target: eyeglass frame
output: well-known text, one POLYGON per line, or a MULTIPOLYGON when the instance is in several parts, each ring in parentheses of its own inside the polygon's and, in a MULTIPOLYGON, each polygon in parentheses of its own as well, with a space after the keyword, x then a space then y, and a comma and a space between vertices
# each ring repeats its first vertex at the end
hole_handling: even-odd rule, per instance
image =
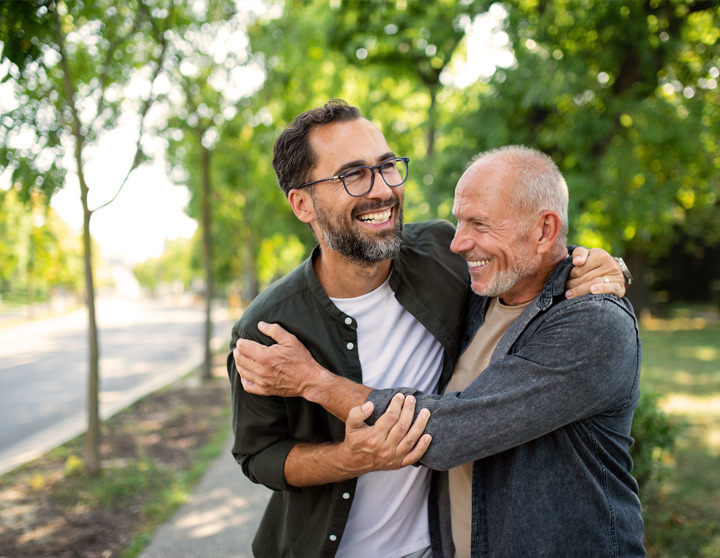
POLYGON ((374 166, 361 165, 347 169, 335 176, 306 183, 305 183, 294 188, 299 189, 319 183, 334 180, 340 180, 346 192, 353 197, 362 197, 371 192, 374 185, 374 179, 376 170, 388 187, 393 188, 403 185, 406 181, 409 174, 409 157, 391 157, 379 164, 374 166), (371 172, 371 178, 370 185, 367 191, 362 194, 353 194, 348 190, 343 176, 350 172, 361 168, 368 168, 371 172), (400 184, 392 185, 389 184, 382 173, 382 168, 388 161, 398 161, 400 160, 404 161, 407 173, 400 184))

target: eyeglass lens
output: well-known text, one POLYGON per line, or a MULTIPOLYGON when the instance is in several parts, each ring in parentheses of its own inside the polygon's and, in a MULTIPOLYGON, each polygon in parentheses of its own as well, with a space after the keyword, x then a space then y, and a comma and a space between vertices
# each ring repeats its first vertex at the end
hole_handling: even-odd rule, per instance
MULTIPOLYGON (((372 188, 374 176, 374 170, 369 167, 363 166, 350 169, 342 174, 342 178, 346 189, 352 196, 361 196, 367 194, 372 188)), ((404 160, 399 158, 386 161, 379 167, 379 171, 386 184, 390 187, 398 186, 404 183, 407 176, 407 165, 404 160)))

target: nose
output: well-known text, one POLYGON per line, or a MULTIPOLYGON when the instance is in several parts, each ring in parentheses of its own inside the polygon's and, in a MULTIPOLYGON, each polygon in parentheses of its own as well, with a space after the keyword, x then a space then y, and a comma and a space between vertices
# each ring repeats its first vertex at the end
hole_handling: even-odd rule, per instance
POLYGON ((403 187, 401 186, 397 186, 393 188, 389 187, 380 173, 380 168, 372 168, 372 178, 373 182, 370 191, 364 196, 373 199, 380 199, 385 200, 394 195, 392 191, 403 187))
POLYGON ((465 232, 465 228, 462 223, 458 223, 455 234, 450 246, 451 251, 458 254, 471 250, 473 245, 472 241, 469 236, 465 232))

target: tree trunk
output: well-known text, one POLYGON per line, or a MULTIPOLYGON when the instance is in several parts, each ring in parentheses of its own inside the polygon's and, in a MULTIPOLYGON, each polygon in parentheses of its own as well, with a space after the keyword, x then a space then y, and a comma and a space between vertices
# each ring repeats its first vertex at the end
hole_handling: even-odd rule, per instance
POLYGON ((88 319, 88 342, 89 356, 88 367, 89 371, 88 380, 88 425, 85 440, 85 465, 89 474, 94 475, 98 474, 100 470, 100 454, 99 450, 100 440, 99 391, 99 346, 95 307, 94 284, 92 262, 92 249, 90 231, 90 218, 92 214, 87 205, 87 187, 82 179, 81 183, 82 199, 84 213, 83 234, 85 277, 88 319))
POLYGON ((641 318, 643 314, 647 314, 650 310, 649 290, 648 290, 645 278, 645 259, 642 251, 634 250, 628 250, 624 257, 625 262, 633 276, 633 283, 627 290, 626 296, 631 302, 634 308, 637 318, 641 318))
POLYGON ((214 287, 212 263, 212 245, 210 199, 211 194, 210 151, 202 145, 202 129, 199 134, 201 156, 202 182, 201 216, 203 233, 203 258, 206 282, 205 293, 205 329, 204 338, 205 356, 201 372, 201 379, 206 380, 211 377, 211 363, 212 359, 211 348, 212 323, 211 308, 214 287))
POLYGON ((256 244, 253 232, 253 223, 247 206, 243 212, 245 234, 243 235, 245 239, 243 274, 243 290, 242 294, 243 306, 245 306, 255 298, 259 293, 259 280, 257 274, 256 255, 255 248, 256 244))
POLYGON ((436 131, 437 126, 436 87, 429 87, 430 100, 430 104, 428 108, 428 116, 427 120, 428 124, 427 141, 427 151, 426 156, 428 161, 431 160, 434 154, 434 150, 436 131))

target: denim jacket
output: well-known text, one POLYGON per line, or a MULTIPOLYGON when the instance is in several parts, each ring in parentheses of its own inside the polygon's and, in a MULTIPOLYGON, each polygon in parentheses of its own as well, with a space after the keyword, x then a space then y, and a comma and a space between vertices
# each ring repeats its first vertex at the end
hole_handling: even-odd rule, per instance
MULTIPOLYGON (((373 391, 368 398, 375 404, 375 418, 383 411, 396 391, 414 394, 418 400, 417 409, 428 408, 432 414, 426 429, 434 438, 421 464, 442 471, 473 460, 471 556, 512 557, 568 556, 628 557, 645 556, 641 507, 629 453, 631 421, 638 401, 641 351, 638 327, 629 301, 609 295, 594 295, 564 299, 564 285, 572 263, 569 258, 559 263, 538 296, 515 320, 494 351, 489 366, 463 391, 442 395, 424 394, 411 389, 373 391)), ((438 478, 439 506, 431 516, 434 554, 452 557, 446 478, 438 478)), ((488 299, 474 296, 470 299, 462 343, 467 345, 483 322, 488 299)))

